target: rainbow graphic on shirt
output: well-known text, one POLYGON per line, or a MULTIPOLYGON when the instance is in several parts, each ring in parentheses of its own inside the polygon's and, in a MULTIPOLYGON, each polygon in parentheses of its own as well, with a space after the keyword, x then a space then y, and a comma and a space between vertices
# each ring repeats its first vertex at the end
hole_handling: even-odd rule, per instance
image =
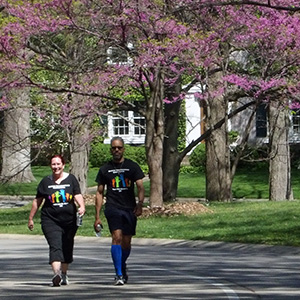
POLYGON ((57 203, 67 203, 71 201, 73 197, 73 196, 68 193, 64 192, 66 191, 62 189, 60 190, 58 190, 54 193, 49 196, 49 199, 52 204, 57 203))
POLYGON ((115 188, 129 188, 131 185, 131 181, 127 178, 124 177, 124 173, 120 173, 122 174, 118 174, 116 177, 112 179, 112 187, 115 188))

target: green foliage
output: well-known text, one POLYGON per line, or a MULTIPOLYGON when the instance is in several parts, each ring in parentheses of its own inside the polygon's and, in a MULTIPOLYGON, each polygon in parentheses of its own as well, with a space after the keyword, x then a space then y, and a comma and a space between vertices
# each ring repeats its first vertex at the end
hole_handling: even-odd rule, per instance
POLYGON ((146 163, 146 156, 145 147, 143 146, 134 146, 126 145, 125 147, 125 151, 124 156, 136 162, 140 165, 145 165, 146 163))
POLYGON ((99 168, 104 164, 110 160, 111 160, 110 145, 108 144, 104 144, 100 142, 98 143, 96 143, 91 146, 91 150, 89 160, 91 167, 97 167, 99 168))
POLYGON ((186 146, 186 105, 185 107, 186 100, 183 100, 180 107, 178 125, 178 151, 180 152, 184 150, 186 146))
MULTIPOLYGON (((247 146, 243 149, 243 153, 238 165, 240 169, 241 168, 245 168, 249 169, 254 170, 261 168, 264 169, 268 169, 268 146, 266 145, 259 147, 253 147, 250 145, 245 145, 247 146)), ((239 146, 236 147, 236 148, 231 151, 231 159, 234 159, 235 155, 239 150, 239 146)))
MULTIPOLYGON (((104 144, 101 142, 97 142, 92 145, 91 150, 90 157, 90 161, 91 167, 99 167, 110 160, 111 160, 110 144, 104 144)), ((135 146, 125 145, 125 149, 124 156, 127 158, 132 160, 136 162, 140 165, 146 165, 146 159, 145 148, 142 146, 135 146)))
POLYGON ((232 143, 236 141, 239 136, 239 132, 237 131, 231 131, 228 133, 229 139, 229 143, 232 143))
MULTIPOLYGON (((32 133, 31 138, 31 151, 32 165, 43 166, 49 166, 51 156, 55 154, 63 154, 67 161, 69 157, 69 148, 67 140, 68 140, 66 132, 62 127, 59 112, 59 106, 52 102, 50 107, 49 105, 49 101, 43 93, 42 95, 38 89, 31 89, 30 94, 31 103, 33 107, 37 107, 39 108, 31 111, 30 125, 32 133)), ((59 94, 56 98, 60 99, 59 94)))
POLYGON ((202 173, 202 168, 200 167, 195 167, 188 165, 184 165, 182 166, 181 166, 179 171, 181 175, 182 174, 197 174, 202 173))
POLYGON ((300 165, 300 146, 299 144, 295 144, 290 146, 291 163, 292 168, 295 169, 299 169, 300 165))
POLYGON ((194 167, 199 167, 203 169, 204 171, 205 167, 206 161, 206 155, 205 146, 204 142, 203 144, 201 143, 195 148, 189 158, 190 165, 194 167))

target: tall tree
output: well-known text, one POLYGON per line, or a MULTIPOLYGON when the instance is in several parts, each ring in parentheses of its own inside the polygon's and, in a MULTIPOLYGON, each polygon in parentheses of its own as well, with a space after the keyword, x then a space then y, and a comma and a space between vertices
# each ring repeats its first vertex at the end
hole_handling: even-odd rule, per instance
MULTIPOLYGON (((298 48, 298 38, 297 31, 299 20, 298 15, 291 14, 299 9, 297 1, 282 0, 259 2, 235 1, 172 1, 97 1, 87 0, 75 1, 49 1, 24 2, 22 6, 8 6, 8 10, 15 19, 2 29, 0 44, 3 52, 15 55, 15 48, 26 47, 29 36, 39 36, 41 32, 58 32, 66 29, 86 36, 93 37, 93 45, 97 45, 101 53, 105 49, 118 52, 127 58, 127 62, 110 60, 106 63, 94 61, 89 63, 89 68, 83 68, 80 64, 71 71, 77 74, 76 81, 69 82, 63 81, 53 89, 53 82, 43 87, 56 92, 67 92, 101 98, 101 104, 107 106, 128 104, 146 116, 147 132, 146 145, 151 178, 155 178, 152 182, 150 201, 156 205, 162 205, 162 168, 163 135, 162 100, 177 101, 184 98, 184 93, 173 99, 166 99, 166 90, 175 85, 180 76, 191 78, 191 82, 201 82, 206 88, 202 96, 202 101, 210 101, 206 94, 211 93, 209 76, 213 76, 217 72, 223 71, 222 85, 215 93, 223 94, 225 101, 229 90, 226 83, 238 86, 244 93, 261 101, 268 101, 268 95, 275 89, 294 95, 298 92, 297 82, 298 48), (250 54, 247 68, 229 59, 228 54, 243 50, 250 54), (147 111, 142 106, 133 102, 129 95, 132 90, 138 91, 146 104, 147 111), (13 39, 11 33, 16 33, 13 39)), ((31 61, 19 56, 20 64, 15 63, 13 69, 22 70, 23 75, 26 67, 31 67, 31 61)), ((65 67, 69 66, 63 61, 59 61, 65 67)), ((6 84, 4 78, 0 84, 6 84)), ((216 120, 217 124, 223 120, 216 120)))
POLYGON ((10 102, 11 104, 9 108, 4 111, 4 115, 3 126, 1 130, 2 138, 2 143, 1 147, 2 151, 2 166, 0 178, 1 178, 1 182, 8 183, 15 183, 30 182, 35 180, 31 170, 31 151, 30 134, 30 102, 28 89, 23 89, 15 88, 9 92, 10 102))
POLYGON ((292 200, 293 196, 291 182, 291 163, 289 143, 290 119, 289 120, 288 110, 278 101, 276 102, 272 102, 269 106, 269 125, 270 131, 269 136, 270 158, 269 169, 270 167, 269 178, 269 199, 274 201, 283 200, 292 200))
MULTIPOLYGON (((207 128, 214 128, 214 124, 223 119, 225 127, 219 129, 207 139, 208 154, 207 185, 207 195, 208 199, 229 200, 232 181, 232 173, 230 177, 229 158, 229 146, 226 142, 227 138, 226 123, 228 107, 227 97, 236 102, 240 97, 252 96, 256 103, 253 103, 255 108, 262 101, 269 103, 270 96, 275 102, 281 98, 274 99, 272 95, 280 90, 283 96, 288 93, 291 99, 297 99, 297 91, 292 97, 290 87, 286 80, 290 78, 294 86, 293 93, 297 90, 297 84, 294 80, 295 72, 297 73, 299 62, 299 56, 295 47, 298 42, 298 37, 293 33, 299 22, 299 16, 291 13, 296 7, 284 6, 287 2, 282 1, 272 2, 258 4, 253 1, 250 6, 228 6, 225 2, 218 4, 224 7, 220 10, 217 4, 205 9, 205 4, 198 2, 189 3, 195 14, 203 31, 214 31, 214 42, 220 47, 210 53, 210 63, 205 64, 206 76, 201 80, 206 89, 210 93, 215 89, 216 96, 205 100, 207 102, 206 106, 210 108, 207 128), (223 74, 218 82, 218 86, 213 84, 214 73, 223 70, 223 74), (238 89, 226 88, 228 81, 239 87, 238 89), (220 170, 220 175, 216 174, 216 170, 220 170), (219 102, 220 106, 212 105, 219 102), (222 151, 216 150, 223 147, 222 151)), ((279 168, 270 168, 272 178, 279 178, 279 168)), ((172 150, 181 159, 187 150, 180 153, 172 150)), ((190 21, 193 14, 188 14, 190 21)), ((273 192, 278 193, 273 187, 273 192)), ((280 141, 276 138, 275 143, 280 141)), ((244 0, 242 4, 247 4, 244 0)), ((206 96, 201 96, 204 100, 206 96)), ((199 137, 199 141, 204 138, 199 137)), ((188 145, 187 149, 192 149, 188 145)))
POLYGON ((91 100, 89 97, 67 91, 67 87, 76 85, 77 81, 80 81, 85 72, 88 72, 91 64, 98 63, 104 63, 107 55, 101 51, 95 49, 95 43, 93 37, 70 30, 63 30, 55 33, 45 33, 31 36, 27 43, 27 47, 35 54, 32 58, 34 62, 32 69, 33 74, 30 78, 32 84, 36 86, 38 82, 46 90, 54 93, 55 96, 43 98, 44 100, 52 102, 52 106, 55 110, 49 108, 49 104, 44 103, 41 107, 35 109, 41 114, 50 113, 60 117, 57 124, 66 134, 70 157, 70 172, 74 174, 78 179, 82 193, 85 193, 87 188, 87 178, 90 143, 95 132, 92 131, 92 124, 94 116, 100 113, 99 100, 95 99, 91 100))

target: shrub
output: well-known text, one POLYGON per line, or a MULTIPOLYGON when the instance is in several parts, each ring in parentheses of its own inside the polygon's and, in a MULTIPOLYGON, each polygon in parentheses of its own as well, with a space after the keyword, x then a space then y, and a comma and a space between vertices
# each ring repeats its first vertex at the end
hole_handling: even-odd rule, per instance
MULTIPOLYGON (((100 167, 107 162, 111 160, 112 156, 111 155, 110 149, 110 145, 99 142, 92 145, 91 150, 89 161, 90 161, 91 167, 100 167)), ((142 146, 135 146, 125 145, 125 151, 124 156, 127 158, 132 160, 136 162, 140 165, 147 165, 146 160, 145 148, 142 146)))
POLYGON ((205 144, 199 144, 193 151, 190 156, 189 159, 190 165, 193 167, 197 167, 202 169, 203 170, 205 169, 206 159, 205 144))
POLYGON ((290 146, 290 148, 291 154, 290 152, 291 158, 291 167, 295 169, 299 169, 300 167, 300 145, 298 144, 294 144, 290 146))
POLYGON ((91 146, 91 150, 89 160, 91 167, 97 167, 99 168, 104 164, 110 160, 111 160, 110 145, 108 144, 98 143, 96 143, 91 146))
MULTIPOLYGON (((241 158, 238 163, 238 167, 241 168, 255 170, 261 169, 268 168, 269 161, 268 160, 268 146, 264 145, 256 147, 257 146, 246 145, 241 158)), ((231 161, 233 161, 236 155, 236 154, 239 150, 240 146, 238 146, 233 149, 231 149, 231 161)))
POLYGON ((185 166, 181 166, 180 169, 180 174, 198 174, 203 172, 203 168, 201 167, 185 166))
POLYGON ((147 163, 146 158, 145 147, 143 146, 134 146, 126 145, 125 147, 125 151, 124 156, 127 158, 132 160, 136 162, 140 165, 146 165, 147 163))

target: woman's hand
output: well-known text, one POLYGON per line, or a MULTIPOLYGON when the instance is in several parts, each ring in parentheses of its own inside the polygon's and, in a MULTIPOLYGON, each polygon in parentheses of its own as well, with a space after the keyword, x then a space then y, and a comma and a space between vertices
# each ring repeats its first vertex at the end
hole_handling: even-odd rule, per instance
POLYGON ((75 200, 75 202, 76 202, 78 206, 78 210, 76 211, 81 215, 79 216, 83 216, 84 215, 86 210, 85 209, 85 205, 83 197, 81 194, 78 194, 74 196, 75 200))
POLYGON ((80 216, 83 216, 85 213, 85 207, 83 206, 82 208, 82 206, 78 208, 78 212, 80 216))

